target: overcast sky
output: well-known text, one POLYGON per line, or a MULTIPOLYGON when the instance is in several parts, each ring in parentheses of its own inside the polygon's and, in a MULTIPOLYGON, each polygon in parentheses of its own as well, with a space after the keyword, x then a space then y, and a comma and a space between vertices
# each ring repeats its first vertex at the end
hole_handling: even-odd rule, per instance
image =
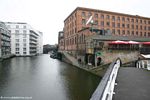
POLYGON ((125 13, 134 15, 138 15, 148 17, 150 17, 150 10, 149 12, 150 6, 150 0, 0 0, 0 21, 9 22, 7 21, 14 22, 25 22, 29 24, 35 29, 40 31, 43 32, 43 44, 53 44, 57 43, 58 32, 62 30, 64 25, 64 19, 77 7, 85 7, 110 11, 125 13))

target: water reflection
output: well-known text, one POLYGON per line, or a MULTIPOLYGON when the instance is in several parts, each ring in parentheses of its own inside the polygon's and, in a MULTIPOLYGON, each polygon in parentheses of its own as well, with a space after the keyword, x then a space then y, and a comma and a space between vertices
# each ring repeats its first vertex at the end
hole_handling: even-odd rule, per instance
POLYGON ((87 72, 72 66, 63 62, 61 62, 55 59, 51 59, 48 55, 40 55, 42 56, 28 57, 18 57, 7 60, 4 61, 0 63, 0 96, 21 96, 25 97, 25 96, 29 97, 31 96, 33 100, 88 100, 100 81, 99 77, 93 75, 87 72))

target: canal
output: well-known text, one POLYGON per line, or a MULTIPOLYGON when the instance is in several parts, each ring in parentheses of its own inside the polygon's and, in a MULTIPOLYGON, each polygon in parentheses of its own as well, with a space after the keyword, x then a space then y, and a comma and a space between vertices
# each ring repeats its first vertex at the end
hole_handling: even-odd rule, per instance
MULTIPOLYGON (((50 59, 49 55, 43 55, 31 57, 17 57, 6 60, 0 63, 0 100, 13 100, 11 99, 4 99, 4 97, 26 97, 27 100, 31 99, 32 100, 89 100, 91 95, 95 90, 98 84, 99 84, 100 78, 92 74, 65 63, 55 59, 50 59)), ((16 100, 22 100, 20 99, 22 98, 18 99, 16 100)))

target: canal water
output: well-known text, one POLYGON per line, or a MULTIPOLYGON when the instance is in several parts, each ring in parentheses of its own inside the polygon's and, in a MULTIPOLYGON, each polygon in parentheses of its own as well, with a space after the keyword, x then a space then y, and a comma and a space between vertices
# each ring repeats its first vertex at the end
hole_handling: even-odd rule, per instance
POLYGON ((94 75, 83 70, 77 68, 69 64, 67 64, 58 60, 49 58, 49 55, 39 55, 41 56, 27 57, 17 57, 0 62, 0 100, 13 100, 10 98, 18 98, 16 97, 20 98, 14 100, 89 100, 92 94, 95 90, 98 84, 99 84, 100 78, 94 75))

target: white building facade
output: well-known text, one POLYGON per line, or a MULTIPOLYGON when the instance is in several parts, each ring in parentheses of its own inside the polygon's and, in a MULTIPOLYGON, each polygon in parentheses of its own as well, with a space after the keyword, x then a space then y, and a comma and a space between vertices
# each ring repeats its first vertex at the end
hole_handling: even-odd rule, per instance
POLYGON ((8 29, 11 33, 11 53, 16 55, 17 56, 30 56, 37 55, 38 53, 38 44, 43 44, 41 43, 37 43, 39 42, 38 40, 39 36, 41 39, 43 37, 40 37, 42 35, 39 35, 39 33, 33 29, 30 25, 26 23, 14 22, 5 22, 5 25, 6 23, 8 29))

